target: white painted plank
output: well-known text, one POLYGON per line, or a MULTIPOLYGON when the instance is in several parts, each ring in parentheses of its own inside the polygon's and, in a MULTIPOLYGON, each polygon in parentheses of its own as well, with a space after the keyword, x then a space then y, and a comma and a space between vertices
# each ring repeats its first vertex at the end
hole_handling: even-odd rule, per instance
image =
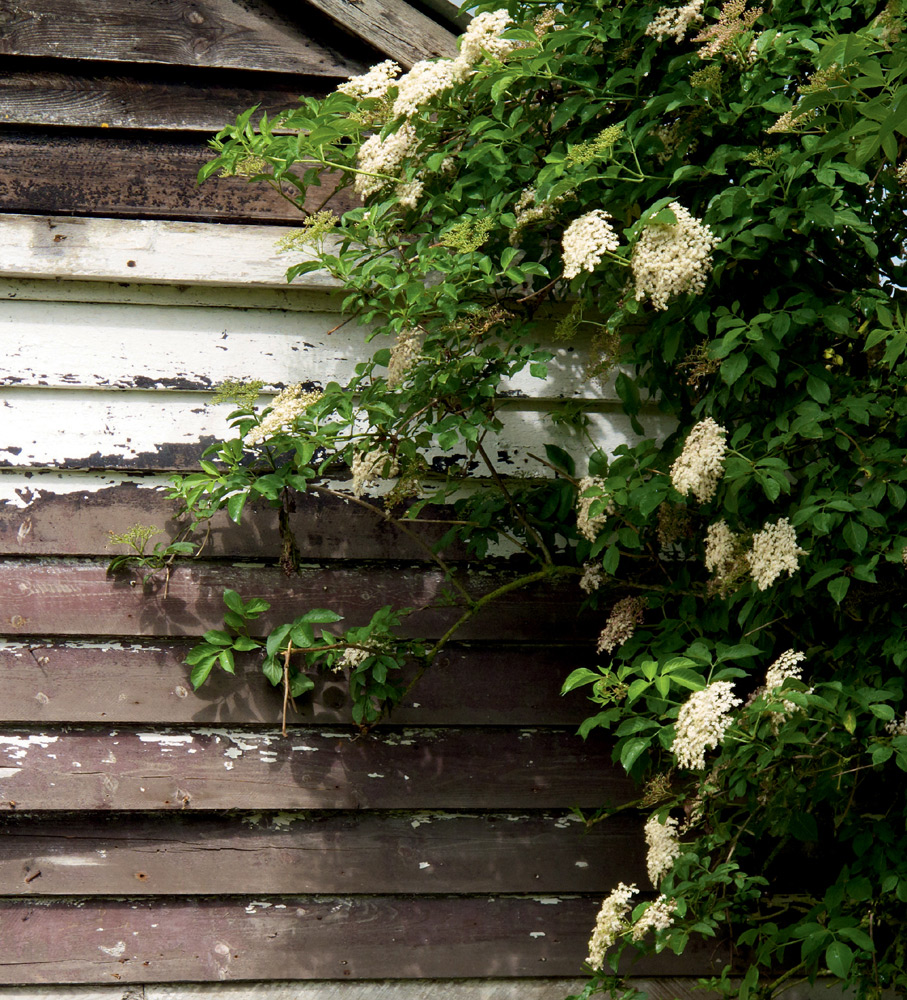
MULTIPOLYGON (((221 439, 229 432, 225 419, 231 404, 209 404, 202 393, 188 392, 57 390, 23 388, 6 390, 3 405, 3 436, 0 440, 0 464, 19 469, 56 467, 112 469, 123 467, 154 469, 183 468, 200 445, 221 439)), ((529 456, 542 454, 546 441, 580 454, 587 450, 587 442, 568 426, 554 424, 544 408, 533 408, 532 401, 511 400, 502 405, 499 413, 505 428, 495 439, 486 440, 486 447, 502 474, 544 476, 545 468, 529 456)), ((603 409, 589 411, 589 433, 602 449, 611 454, 618 445, 639 440, 623 413, 610 411, 607 404, 599 404, 603 409)), ((664 438, 670 425, 664 416, 650 413, 645 419, 649 435, 664 438)), ((452 455, 438 451, 428 457, 444 459, 452 455)))
MULTIPOLYGON (((55 387, 134 388, 177 388, 207 391, 227 379, 260 379, 271 392, 293 382, 349 382, 357 363, 371 354, 380 344, 366 342, 368 330, 354 322, 344 323, 338 312, 137 304, 0 300, 0 342, 5 346, 0 362, 0 384, 55 387)), ((532 377, 527 369, 502 384, 502 392, 541 398, 617 399, 612 379, 603 384, 588 379, 583 371, 588 343, 553 343, 549 348, 554 354, 547 381, 532 377)))
POLYGON ((339 312, 343 296, 339 289, 308 289, 304 285, 295 283, 277 287, 260 287, 148 284, 94 280, 76 280, 37 278, 0 278, 0 298, 38 302, 110 303, 167 306, 208 306, 226 309, 274 309, 298 312, 339 312))
MULTIPOLYGON (((226 224, 139 220, 57 217, 0 214, 0 277, 94 279, 109 281, 164 282, 179 284, 262 286, 284 287, 286 269, 304 256, 279 254, 275 246, 279 238, 292 231, 291 227, 255 226, 226 224)), ((314 272, 299 278, 298 287, 327 290, 340 286, 324 272, 314 272)))

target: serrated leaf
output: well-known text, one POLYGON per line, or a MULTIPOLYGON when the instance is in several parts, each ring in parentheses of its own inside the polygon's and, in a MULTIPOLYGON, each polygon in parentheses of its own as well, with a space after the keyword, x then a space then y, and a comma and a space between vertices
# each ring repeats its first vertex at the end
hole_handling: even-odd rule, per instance
POLYGON ((651 738, 636 737, 628 740, 621 749, 620 756, 620 763, 628 773, 638 758, 651 744, 651 738))
POLYGON ((849 946, 839 941, 833 941, 826 950, 825 957, 826 965, 831 973, 841 979, 846 979, 853 963, 853 951, 849 946))
POLYGON ((196 664, 193 668, 190 674, 190 681, 196 690, 203 684, 210 674, 216 659, 212 657, 204 660, 196 664))
POLYGON ((242 614, 244 608, 243 603, 238 593, 233 590, 228 589, 224 591, 223 600, 226 606, 235 613, 242 614))
POLYGON ((342 620, 343 616, 335 612, 328 609, 312 609, 299 619, 297 619, 297 623, 304 624, 328 624, 337 622, 342 620))

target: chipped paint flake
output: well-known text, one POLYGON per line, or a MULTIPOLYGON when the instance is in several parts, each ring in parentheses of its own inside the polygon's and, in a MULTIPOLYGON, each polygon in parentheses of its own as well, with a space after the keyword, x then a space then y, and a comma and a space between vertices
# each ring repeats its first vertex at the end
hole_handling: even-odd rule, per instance
POLYGON ((98 950, 112 957, 117 958, 123 955, 126 949, 125 941, 118 941, 116 944, 110 947, 102 946, 98 946, 98 950))
POLYGON ((60 737, 43 734, 32 734, 28 736, 0 736, 0 746, 10 746, 20 748, 27 749, 33 746, 39 746, 45 748, 51 744, 57 742, 60 737))
POLYGON ((422 869, 426 869, 431 867, 431 863, 423 861, 419 863, 419 868, 422 869))
POLYGON ((144 743, 156 743, 162 747, 173 747, 188 744, 193 742, 194 738, 191 734, 178 734, 137 733, 138 739, 144 743))
POLYGON ((22 768, 14 767, 0 767, 0 780, 5 779, 16 777, 21 772, 22 768))
POLYGON ((368 774, 369 779, 370 778, 383 778, 386 776, 383 774, 375 772, 374 772, 368 774))

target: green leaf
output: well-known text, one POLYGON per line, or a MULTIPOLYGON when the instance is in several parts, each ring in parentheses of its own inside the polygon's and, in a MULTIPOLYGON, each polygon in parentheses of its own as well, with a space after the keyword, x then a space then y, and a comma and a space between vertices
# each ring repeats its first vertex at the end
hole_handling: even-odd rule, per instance
POLYGON ((235 674, 235 668, 233 650, 231 649, 223 649, 218 655, 218 661, 223 670, 231 674, 235 674))
POLYGON ((301 624, 327 624, 334 623, 343 619, 343 616, 327 609, 312 609, 296 621, 301 624))
POLYGON ((563 684, 561 690, 561 695, 565 695, 579 687, 592 683, 601 679, 602 675, 587 668, 577 668, 568 675, 563 684))
POLYGON ((628 740, 623 746, 620 753, 620 760, 621 764, 628 773, 637 759, 651 745, 651 738, 636 737, 628 740))
POLYGON ((846 576, 839 576, 829 581, 827 585, 828 592, 839 606, 847 593, 850 585, 850 578, 846 576))
POLYGON ((248 493, 245 492, 240 494, 236 494, 230 497, 227 501, 227 508, 228 514, 231 520, 238 524, 240 523, 243 509, 248 498, 248 493))
POLYGON ((826 950, 825 957, 826 964, 830 972, 842 980, 847 978, 853 962, 853 951, 849 946, 839 941, 833 941, 826 950))
POLYGON ((290 693, 291 697, 295 698, 313 689, 315 685, 314 680, 307 675, 303 674, 298 674, 290 679, 290 693))
POLYGON ((230 610, 241 615, 244 609, 242 600, 237 592, 229 589, 226 589, 223 595, 223 601, 230 610))
POLYGON ((204 660, 196 664, 193 668, 190 674, 190 681, 196 691, 205 681, 211 673, 216 658, 212 657, 204 660))
POLYGON ((210 630, 203 635, 204 641, 214 646, 218 646, 225 647, 232 646, 233 642, 233 638, 226 632, 218 630, 210 630))
POLYGON ((554 465, 566 472, 571 478, 575 476, 575 463, 571 455, 561 448, 552 444, 545 444, 544 447, 547 459, 554 465))

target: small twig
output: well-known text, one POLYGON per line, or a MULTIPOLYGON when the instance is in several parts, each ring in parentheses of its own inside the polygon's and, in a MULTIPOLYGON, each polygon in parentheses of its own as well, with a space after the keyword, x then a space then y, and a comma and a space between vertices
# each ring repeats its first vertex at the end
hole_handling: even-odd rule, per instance
POLYGON ((560 276, 551 281, 546 286, 523 297, 516 299, 516 303, 522 303, 541 296, 550 290, 561 279, 560 276))
POLYGON ((26 884, 30 883, 42 875, 41 869, 27 877, 23 880, 26 884))
POLYGON ((282 711, 282 736, 287 737, 286 721, 288 705, 290 699, 289 672, 290 659, 293 647, 292 640, 289 639, 287 649, 284 656, 283 678, 284 684, 284 693, 282 711))
POLYGON ((538 456, 532 453, 527 453, 528 457, 546 466, 556 473, 572 483, 575 487, 579 488, 579 481, 569 474, 565 470, 538 456))
POLYGON ((350 316, 327 331, 325 335, 328 336, 332 334, 344 326, 348 323, 354 320, 358 314, 358 311, 350 316))

